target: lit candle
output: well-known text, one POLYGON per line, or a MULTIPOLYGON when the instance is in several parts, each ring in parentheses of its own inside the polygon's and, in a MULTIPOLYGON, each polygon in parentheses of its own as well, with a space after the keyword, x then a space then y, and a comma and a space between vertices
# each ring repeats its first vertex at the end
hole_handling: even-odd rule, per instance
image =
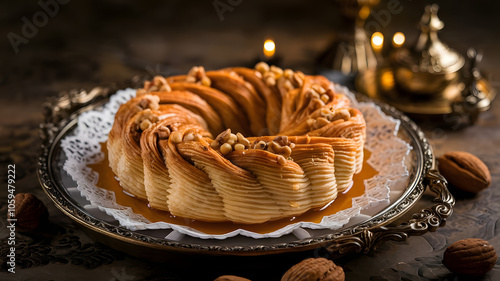
POLYGON ((275 53, 276 47, 274 41, 270 39, 266 39, 263 46, 263 52, 266 59, 269 59, 273 57, 275 53))
POLYGON ((379 52, 382 50, 383 46, 384 38, 383 34, 379 32, 374 32, 371 38, 371 43, 372 47, 375 52, 379 52))
POLYGON ((404 44, 405 40, 405 35, 401 32, 396 32, 393 37, 393 46, 396 47, 400 47, 404 44))

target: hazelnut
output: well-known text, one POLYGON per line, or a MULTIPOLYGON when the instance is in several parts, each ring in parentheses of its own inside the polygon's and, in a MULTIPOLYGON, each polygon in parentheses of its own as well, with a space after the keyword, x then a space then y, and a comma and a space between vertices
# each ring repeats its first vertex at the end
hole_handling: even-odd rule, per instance
POLYGON ((183 138, 183 134, 182 133, 178 131, 175 131, 170 134, 170 139, 172 142, 176 144, 181 143, 183 138))
POLYGON ((213 148, 217 147, 218 144, 219 148, 221 146, 228 141, 231 135, 231 129, 228 128, 217 136, 214 141, 216 142, 211 144, 214 144, 210 146, 213 148))
POLYGON ((291 81, 289 80, 285 80, 285 83, 284 81, 283 87, 284 87, 286 91, 290 91, 294 89, 295 89, 295 88, 291 81))
POLYGON ((493 268, 497 260, 497 255, 493 246, 487 241, 475 238, 469 238, 467 239, 460 240, 450 245, 446 250, 443 257, 443 264, 451 271, 455 273, 460 274, 480 276, 485 274, 493 268))
POLYGON ((169 127, 165 126, 161 127, 160 127, 157 134, 159 139, 168 139, 170 135, 171 131, 169 127))
POLYGON ((324 94, 322 94, 320 98, 325 104, 328 103, 330 97, 328 95, 324 94))
POLYGON ((233 148, 232 147, 229 143, 224 143, 220 148, 220 152, 224 155, 226 155, 231 152, 233 148))
POLYGON ((256 64, 255 69, 261 73, 263 74, 269 71, 269 65, 267 63, 263 62, 260 62, 256 64))
POLYGON ((237 151, 242 151, 246 148, 245 147, 243 144, 239 143, 238 143, 234 146, 234 150, 237 151))
POLYGON ((148 119, 144 119, 140 124, 140 128, 143 132, 144 131, 148 129, 152 126, 152 122, 148 119))
POLYGON ((278 164, 283 166, 287 164, 287 161, 282 155, 278 155, 276 161, 277 159, 277 162, 278 164))
POLYGON ((293 74, 292 79, 291 79, 295 87, 301 87, 303 85, 304 75, 302 74, 303 73, 297 72, 293 74))
POLYGON ((338 266, 330 260, 323 258, 309 258, 297 264, 292 267, 282 276, 281 281, 325 281, 341 281, 345 280, 345 275, 342 267, 338 266))
POLYGON ((288 79, 291 79, 294 73, 293 70, 289 69, 285 69, 283 73, 283 76, 288 79))
POLYGON ((207 87, 211 86, 211 80, 206 76, 205 76, 201 79, 201 83, 203 86, 207 86, 207 87))
POLYGON ((171 87, 170 86, 164 77, 160 76, 155 76, 153 80, 154 84, 155 85, 159 86, 158 89, 164 91, 171 91, 171 87))
POLYGON ((276 66, 272 65, 271 67, 270 65, 270 72, 274 73, 276 78, 280 78, 283 74, 283 70, 280 68, 276 66))
POLYGON ((15 211, 16 225, 20 231, 30 232, 36 230, 48 220, 48 211, 46 207, 43 202, 38 199, 34 194, 28 193, 19 193, 15 195, 15 211))
POLYGON ((438 158, 438 163, 439 171, 447 180, 450 184, 461 190, 473 193, 477 193, 486 188, 491 184, 491 174, 486 165, 478 158, 472 154, 460 151, 452 151, 445 154, 438 158))
POLYGON ((237 135, 237 137, 238 143, 242 144, 246 147, 249 147, 251 143, 250 142, 249 140, 245 138, 242 134, 238 132, 236 135, 237 135))
POLYGON ((267 143, 264 141, 260 141, 258 142, 254 145, 254 149, 258 149, 265 150, 267 146, 267 143))

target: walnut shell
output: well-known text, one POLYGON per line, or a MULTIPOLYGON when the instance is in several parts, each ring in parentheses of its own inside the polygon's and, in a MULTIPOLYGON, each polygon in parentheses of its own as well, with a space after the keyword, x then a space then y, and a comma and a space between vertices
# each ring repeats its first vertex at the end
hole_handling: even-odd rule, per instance
POLYGON ((443 257, 443 264, 451 271, 458 274, 473 275, 478 276, 483 275, 492 269, 496 263, 497 259, 497 255, 493 246, 487 241, 475 238, 470 238, 466 239, 460 240, 450 245, 446 250, 443 257))
POLYGON ((214 281, 252 281, 250 280, 242 277, 231 275, 224 275, 215 279, 214 281))
POLYGON ((323 258, 309 258, 295 265, 288 270, 282 277, 281 281, 341 281, 345 280, 345 275, 342 267, 338 266, 330 260, 323 258))
POLYGON ((46 207, 43 202, 38 199, 34 194, 28 193, 19 193, 15 195, 15 211, 16 225, 20 231, 30 232, 35 230, 39 228, 43 223, 47 221, 48 217, 48 211, 46 207))
POLYGON ((452 151, 445 154, 438 158, 439 164, 439 171, 447 180, 452 185, 461 190, 473 193, 477 193, 486 188, 491 184, 491 175, 487 166, 478 158, 470 153, 458 151, 452 151))

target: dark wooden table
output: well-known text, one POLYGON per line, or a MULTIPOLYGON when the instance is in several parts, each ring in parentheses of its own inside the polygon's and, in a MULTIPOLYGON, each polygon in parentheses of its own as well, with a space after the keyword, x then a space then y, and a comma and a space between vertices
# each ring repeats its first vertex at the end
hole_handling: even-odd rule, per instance
MULTIPOLYGON (((40 6, 36 0, 24 4, 3 0, 0 11, 2 42, 0 53, 0 227, 0 280, 160 280, 212 280, 220 274, 239 274, 254 280, 277 280, 293 264, 279 260, 264 267, 249 264, 241 269, 220 266, 216 269, 199 264, 186 264, 182 267, 166 264, 154 264, 125 255, 91 239, 55 207, 41 190, 36 173, 37 158, 41 142, 38 136, 38 127, 43 118, 43 102, 63 91, 76 88, 89 88, 103 83, 117 85, 136 77, 185 72, 193 65, 203 65, 210 69, 235 65, 252 65, 258 58, 264 38, 270 36, 275 39, 282 66, 301 70, 307 73, 315 73, 315 59, 328 45, 340 23, 338 12, 332 1, 293 1, 268 3, 264 1, 232 1, 234 5, 221 14, 213 5, 230 1, 190 1, 190 6, 180 1, 150 1, 141 5, 122 0, 104 1, 72 1, 64 4, 54 1, 51 7, 40 6), (33 192, 47 205, 50 214, 51 234, 30 234, 16 233, 16 274, 7 273, 6 256, 9 250, 7 240, 9 234, 5 217, 7 206, 7 167, 10 163, 16 165, 16 193, 33 192)), ((448 245, 459 239, 473 237, 486 239, 500 250, 500 235, 497 227, 500 215, 500 103, 496 100, 488 112, 481 114, 476 125, 457 131, 441 128, 426 128, 425 132, 437 156, 452 150, 468 151, 482 159, 490 168, 493 182, 490 188, 473 197, 458 196, 454 212, 445 227, 419 237, 412 237, 404 242, 388 242, 375 252, 337 261, 345 269, 347 280, 467 280, 450 273, 441 263, 442 255, 448 245)), ((475 47, 485 53, 481 66, 496 89, 500 87, 500 38, 497 27, 499 3, 492 1, 466 1, 459 3, 441 2, 440 18, 447 24, 440 37, 451 46, 462 53, 469 47, 475 47)), ((404 31, 410 43, 417 36, 415 28, 425 4, 415 1, 400 1, 401 12, 384 19, 370 18, 381 24, 383 33, 390 35, 397 31, 404 31)), ((499 264, 481 280, 500 280, 499 264)), ((376 11, 387 9, 388 1, 382 1, 376 11)))

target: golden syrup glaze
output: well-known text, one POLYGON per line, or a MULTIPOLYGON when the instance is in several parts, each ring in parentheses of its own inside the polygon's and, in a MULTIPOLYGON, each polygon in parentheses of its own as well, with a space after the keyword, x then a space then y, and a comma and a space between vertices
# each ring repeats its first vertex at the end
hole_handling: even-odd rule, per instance
POLYGON ((115 193, 116 202, 121 205, 131 207, 134 213, 140 214, 150 221, 155 222, 163 221, 172 224, 187 226, 208 234, 217 235, 228 233, 238 229, 242 229, 261 234, 270 233, 286 226, 292 223, 301 222, 307 222, 320 223, 323 217, 334 214, 342 210, 352 207, 352 198, 363 195, 365 191, 364 180, 375 176, 378 172, 371 167, 366 161, 369 157, 371 153, 364 149, 364 157, 363 168, 361 172, 354 175, 352 187, 346 192, 342 194, 339 193, 336 199, 327 206, 318 210, 310 210, 302 214, 295 217, 281 219, 258 224, 241 224, 230 222, 209 222, 194 220, 186 218, 174 216, 168 212, 157 210, 150 208, 146 201, 132 196, 123 190, 111 169, 108 161, 106 143, 100 144, 105 157, 101 162, 87 165, 92 169, 99 174, 98 187, 111 191, 115 193))

